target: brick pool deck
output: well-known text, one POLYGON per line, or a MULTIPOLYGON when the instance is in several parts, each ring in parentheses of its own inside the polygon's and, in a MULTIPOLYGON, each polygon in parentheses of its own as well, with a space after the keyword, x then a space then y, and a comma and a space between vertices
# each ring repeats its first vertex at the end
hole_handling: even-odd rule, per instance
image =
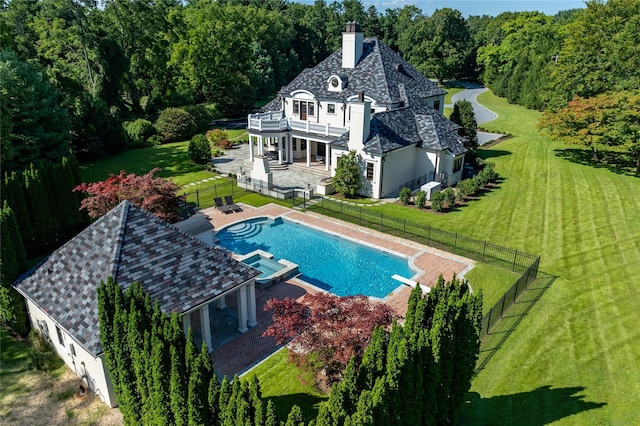
MULTIPOLYGON (((420 271, 412 279, 431 288, 441 274, 448 280, 455 274, 462 277, 475 265, 474 261, 410 241, 391 236, 374 230, 323 216, 310 212, 302 212, 277 205, 271 204, 256 208, 241 204, 243 212, 225 214, 213 208, 202 210, 210 219, 216 231, 231 224, 249 219, 263 217, 283 217, 316 228, 335 233, 347 238, 408 258, 412 267, 420 271)), ((275 351, 277 347, 272 337, 262 337, 262 333, 271 323, 271 313, 261 309, 269 298, 301 297, 308 292, 318 291, 315 287, 299 279, 295 278, 266 289, 256 288, 257 326, 217 349, 211 354, 214 369, 223 375, 232 376, 243 372, 275 351)), ((398 316, 404 316, 411 287, 399 283, 399 287, 382 300, 391 306, 398 316)))

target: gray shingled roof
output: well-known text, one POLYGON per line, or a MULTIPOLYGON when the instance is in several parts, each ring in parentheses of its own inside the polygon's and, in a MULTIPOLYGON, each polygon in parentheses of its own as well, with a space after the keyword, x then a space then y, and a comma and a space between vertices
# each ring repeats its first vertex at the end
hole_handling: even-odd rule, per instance
MULTIPOLYGON (((380 154, 411 145, 419 147, 438 151, 443 150, 449 150, 453 155, 458 155, 467 151, 464 145, 465 138, 458 135, 457 130, 460 126, 450 121, 436 110, 428 105, 420 104, 385 112, 376 113, 372 115, 370 126, 370 133, 364 145, 364 151, 373 154, 380 154)), ((334 148, 348 149, 349 131, 331 143, 334 148)))
POLYGON ((164 312, 184 313, 243 283, 260 274, 259 271, 231 258, 226 251, 212 248, 145 211, 128 202, 124 201, 53 253, 37 268, 15 285, 16 289, 43 310, 90 352, 96 355, 102 352, 99 336, 97 297, 96 289, 100 282, 111 276, 125 288, 137 280, 154 300, 158 300, 164 312))
MULTIPOLYGON (((336 51, 315 67, 303 70, 294 80, 280 90, 279 95, 288 95, 295 90, 306 90, 312 93, 318 98, 329 98, 343 101, 363 91, 368 96, 375 100, 378 104, 389 105, 403 101, 409 105, 417 103, 426 98, 445 94, 445 92, 423 75, 393 50, 376 39, 366 38, 363 45, 363 53, 355 68, 351 69, 342 68, 342 48, 336 51), (341 75, 347 78, 347 85, 342 92, 329 92, 328 87, 328 78, 333 75, 341 75)), ((266 111, 281 109, 281 104, 277 99, 262 107, 266 111)))

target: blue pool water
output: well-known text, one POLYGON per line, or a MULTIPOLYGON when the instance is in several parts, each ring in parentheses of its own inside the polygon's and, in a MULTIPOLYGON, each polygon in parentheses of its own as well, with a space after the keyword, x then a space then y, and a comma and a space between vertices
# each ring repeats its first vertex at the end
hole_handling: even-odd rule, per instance
POLYGON ((236 253, 243 255, 258 249, 271 253, 278 259, 286 259, 299 265, 303 280, 340 296, 362 294, 382 298, 401 284, 391 277, 395 274, 408 278, 412 277, 414 273, 409 266, 407 260, 303 225, 280 219, 255 219, 232 225, 218 232, 216 236, 222 246, 236 253))

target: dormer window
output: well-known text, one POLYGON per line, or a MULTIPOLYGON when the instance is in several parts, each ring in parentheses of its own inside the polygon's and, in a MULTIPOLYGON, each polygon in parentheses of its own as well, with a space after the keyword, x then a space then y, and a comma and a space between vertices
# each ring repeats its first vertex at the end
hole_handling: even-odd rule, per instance
POLYGON ((333 75, 327 80, 328 84, 328 91, 333 92, 341 92, 346 87, 347 81, 347 77, 344 75, 333 75))

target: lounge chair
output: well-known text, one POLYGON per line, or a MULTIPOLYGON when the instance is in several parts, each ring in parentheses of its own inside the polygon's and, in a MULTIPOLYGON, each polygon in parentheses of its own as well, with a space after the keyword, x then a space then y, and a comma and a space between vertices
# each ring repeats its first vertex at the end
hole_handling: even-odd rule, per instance
POLYGON ((214 200, 215 205, 216 209, 217 209, 226 214, 232 212, 231 208, 229 206, 225 205, 221 197, 215 197, 214 200))
POLYGON ((235 204, 232 196, 224 196, 227 207, 234 211, 235 212, 241 212, 242 210, 242 208, 236 204, 235 204))

